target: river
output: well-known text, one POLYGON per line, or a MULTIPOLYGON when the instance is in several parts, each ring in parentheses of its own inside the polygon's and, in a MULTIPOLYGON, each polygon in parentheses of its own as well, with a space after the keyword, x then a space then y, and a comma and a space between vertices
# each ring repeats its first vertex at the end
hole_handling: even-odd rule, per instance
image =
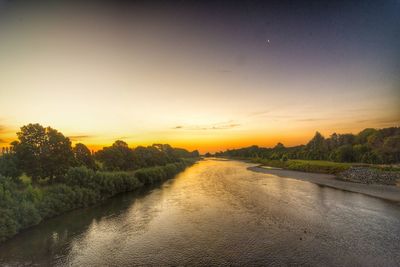
POLYGON ((400 266, 400 205, 360 194, 319 186, 311 183, 247 170, 252 164, 242 162, 208 159, 194 165, 164 184, 145 193, 130 193, 115 197, 98 206, 73 211, 42 223, 17 235, 0 246, 0 265, 5 266, 143 266, 175 266, 179 265, 208 266, 212 265, 227 266, 303 265, 324 266, 400 266))

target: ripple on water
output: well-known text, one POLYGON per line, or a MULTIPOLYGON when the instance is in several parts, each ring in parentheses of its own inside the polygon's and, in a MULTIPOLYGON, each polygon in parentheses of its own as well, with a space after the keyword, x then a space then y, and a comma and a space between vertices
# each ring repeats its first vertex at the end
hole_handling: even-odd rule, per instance
POLYGON ((400 207, 395 204, 366 196, 323 187, 306 182, 253 172, 246 169, 252 164, 234 161, 205 160, 198 163, 158 188, 143 194, 126 194, 109 200, 101 206, 75 211, 47 221, 19 235, 0 246, 0 263, 12 265, 33 264, 42 266, 51 265, 86 266, 161 265, 195 265, 199 266, 220 265, 286 265, 393 266, 400 265, 400 207))

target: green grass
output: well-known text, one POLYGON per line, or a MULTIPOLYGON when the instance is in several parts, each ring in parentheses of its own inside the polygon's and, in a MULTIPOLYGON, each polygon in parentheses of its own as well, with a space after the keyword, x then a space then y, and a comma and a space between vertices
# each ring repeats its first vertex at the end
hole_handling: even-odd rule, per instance
POLYGON ((327 173, 332 174, 336 174, 340 172, 344 171, 348 169, 353 165, 349 163, 340 163, 327 161, 313 160, 290 160, 288 161, 287 162, 287 168, 291 170, 295 170, 309 172, 327 173))
POLYGON ((400 167, 397 165, 380 165, 376 164, 354 163, 342 163, 329 161, 317 160, 289 160, 285 161, 277 160, 271 160, 258 158, 254 158, 250 161, 266 166, 281 168, 292 170, 307 172, 309 172, 335 174, 339 173, 348 169, 351 167, 367 167, 379 171, 383 171, 400 172, 400 167))
POLYGON ((355 164, 349 163, 343 163, 330 161, 318 160, 289 160, 289 162, 293 162, 299 164, 308 164, 318 166, 327 167, 350 167, 354 165, 355 164))
POLYGON ((355 164, 347 163, 340 163, 328 161, 314 160, 294 160, 282 161, 278 160, 258 159, 253 159, 253 162, 268 166, 282 168, 292 170, 307 172, 309 172, 335 174, 346 170, 355 164))

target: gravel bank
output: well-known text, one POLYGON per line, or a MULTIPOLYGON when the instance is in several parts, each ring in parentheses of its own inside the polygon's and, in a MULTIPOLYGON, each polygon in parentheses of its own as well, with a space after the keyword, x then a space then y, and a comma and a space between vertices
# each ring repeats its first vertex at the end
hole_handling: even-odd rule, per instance
POLYGON ((396 186, 388 185, 366 184, 337 180, 334 175, 327 174, 307 173, 303 172, 280 169, 268 169, 257 166, 247 168, 252 171, 275 175, 280 177, 289 178, 311 182, 319 185, 326 186, 342 190, 354 192, 363 194, 396 202, 400 202, 400 187, 396 186))
POLYGON ((346 181, 367 184, 379 184, 392 185, 396 185, 396 181, 400 179, 400 172, 382 171, 369 168, 361 167, 353 167, 343 172, 338 175, 338 179, 346 181))

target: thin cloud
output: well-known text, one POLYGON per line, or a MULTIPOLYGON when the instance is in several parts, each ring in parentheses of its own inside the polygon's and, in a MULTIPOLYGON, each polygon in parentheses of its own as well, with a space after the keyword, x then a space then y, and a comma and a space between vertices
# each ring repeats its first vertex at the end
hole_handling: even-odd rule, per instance
POLYGON ((232 71, 227 69, 222 69, 217 71, 219 73, 232 73, 232 71))
POLYGON ((138 135, 132 135, 128 136, 120 136, 115 139, 116 140, 120 140, 133 139, 138 137, 138 135))
POLYGON ((271 110, 263 110, 265 111, 252 112, 247 115, 250 117, 259 116, 263 116, 267 115, 271 113, 271 110))
POLYGON ((240 124, 234 123, 232 124, 223 125, 217 126, 213 126, 212 129, 228 129, 235 128, 240 126, 240 124))
POLYGON ((288 115, 276 115, 272 114, 272 111, 261 111, 259 112, 250 113, 248 116, 249 117, 256 117, 272 119, 291 119, 296 118, 296 116, 288 115))
POLYGON ((296 119, 296 121, 301 122, 312 122, 316 121, 329 120, 329 118, 305 118, 301 119, 296 119))
POLYGON ((400 122, 400 120, 399 119, 391 118, 371 118, 373 119, 368 119, 358 120, 355 122, 360 124, 367 123, 384 124, 394 124, 392 125, 399 124, 400 122))
POLYGON ((179 125, 172 128, 174 129, 195 130, 222 130, 235 128, 240 126, 240 124, 229 121, 231 122, 226 122, 213 124, 209 125, 186 125, 188 126, 179 125))
POLYGON ((72 136, 68 136, 68 138, 72 141, 78 141, 94 137, 93 135, 74 135, 72 136))
POLYGON ((7 143, 13 141, 8 137, 12 135, 16 132, 13 128, 8 127, 3 124, 1 125, 0 126, 0 135, 2 135, 1 141, 0 143, 7 143))

